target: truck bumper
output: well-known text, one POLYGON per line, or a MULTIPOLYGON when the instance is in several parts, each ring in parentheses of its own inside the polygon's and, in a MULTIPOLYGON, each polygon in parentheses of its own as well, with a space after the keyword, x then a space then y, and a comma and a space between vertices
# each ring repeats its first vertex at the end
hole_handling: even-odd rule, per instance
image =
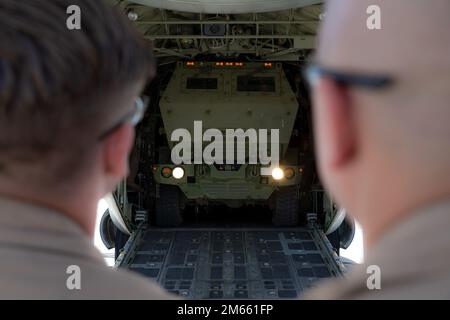
POLYGON ((296 185, 300 184, 303 172, 303 168, 299 166, 279 166, 283 171, 287 173, 281 180, 276 180, 271 176, 261 176, 260 171, 260 166, 250 165, 246 164, 238 166, 230 166, 224 165, 220 166, 208 165, 163 165, 154 165, 153 172, 156 183, 161 184, 178 185, 188 199, 235 200, 267 200, 277 188, 296 185), (177 167, 181 167, 184 171, 184 177, 177 179, 167 173, 177 167))

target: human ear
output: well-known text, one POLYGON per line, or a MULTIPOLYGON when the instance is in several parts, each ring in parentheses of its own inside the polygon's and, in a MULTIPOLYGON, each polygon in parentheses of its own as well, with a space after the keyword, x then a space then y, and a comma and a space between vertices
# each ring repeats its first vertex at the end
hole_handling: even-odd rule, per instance
POLYGON ((128 175, 129 167, 129 155, 133 146, 134 138, 134 128, 129 125, 123 125, 105 138, 103 144, 103 164, 105 177, 114 184, 118 183, 122 179, 128 175))

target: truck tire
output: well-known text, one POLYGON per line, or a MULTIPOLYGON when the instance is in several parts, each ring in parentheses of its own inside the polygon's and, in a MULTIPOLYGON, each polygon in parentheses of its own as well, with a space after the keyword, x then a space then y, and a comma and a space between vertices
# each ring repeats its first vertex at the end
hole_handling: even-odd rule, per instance
POLYGON ((272 222, 276 226, 283 226, 288 227, 297 226, 299 221, 299 200, 297 196, 297 190, 296 186, 292 187, 288 187, 279 189, 276 194, 275 198, 275 202, 273 218, 272 222))
POLYGON ((181 215, 180 204, 180 193, 177 186, 169 185, 165 185, 161 184, 159 187, 159 196, 156 200, 155 210, 156 212, 155 220, 157 226, 164 227, 175 227, 180 225, 183 220, 181 215))
POLYGON ((355 224, 354 220, 349 220, 351 219, 346 218, 342 223, 340 227, 332 233, 326 236, 333 247, 335 252, 339 255, 340 249, 347 249, 351 244, 354 238, 355 232, 355 224))
POLYGON ((108 208, 104 213, 99 224, 99 231, 101 239, 105 247, 109 250, 115 247, 115 238, 116 228, 112 220, 108 208))

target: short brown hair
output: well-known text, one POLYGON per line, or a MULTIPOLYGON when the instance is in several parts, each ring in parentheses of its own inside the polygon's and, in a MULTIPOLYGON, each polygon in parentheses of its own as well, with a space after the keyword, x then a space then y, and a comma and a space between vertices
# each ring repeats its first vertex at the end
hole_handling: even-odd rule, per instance
POLYGON ((13 157, 21 159, 38 158, 53 152, 59 152, 58 148, 69 145, 82 137, 78 134, 93 130, 92 126, 101 124, 111 107, 100 102, 103 98, 125 86, 144 80, 150 75, 152 63, 151 49, 146 41, 134 29, 124 14, 100 0, 57 0, 35 1, 0 0, 0 168, 10 161, 19 161, 13 157), (78 5, 81 10, 81 30, 69 30, 66 23, 69 16, 66 11, 70 5, 78 5))

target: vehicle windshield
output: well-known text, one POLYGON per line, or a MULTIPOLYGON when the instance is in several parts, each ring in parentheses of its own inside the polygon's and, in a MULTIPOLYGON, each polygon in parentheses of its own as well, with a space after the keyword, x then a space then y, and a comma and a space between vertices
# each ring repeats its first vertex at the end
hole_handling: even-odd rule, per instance
POLYGON ((274 77, 264 77, 244 76, 237 76, 237 91, 258 92, 275 92, 275 81, 274 77))
POLYGON ((193 89, 212 90, 216 90, 218 87, 218 79, 216 78, 208 78, 189 77, 187 80, 186 88, 189 89, 193 89))

